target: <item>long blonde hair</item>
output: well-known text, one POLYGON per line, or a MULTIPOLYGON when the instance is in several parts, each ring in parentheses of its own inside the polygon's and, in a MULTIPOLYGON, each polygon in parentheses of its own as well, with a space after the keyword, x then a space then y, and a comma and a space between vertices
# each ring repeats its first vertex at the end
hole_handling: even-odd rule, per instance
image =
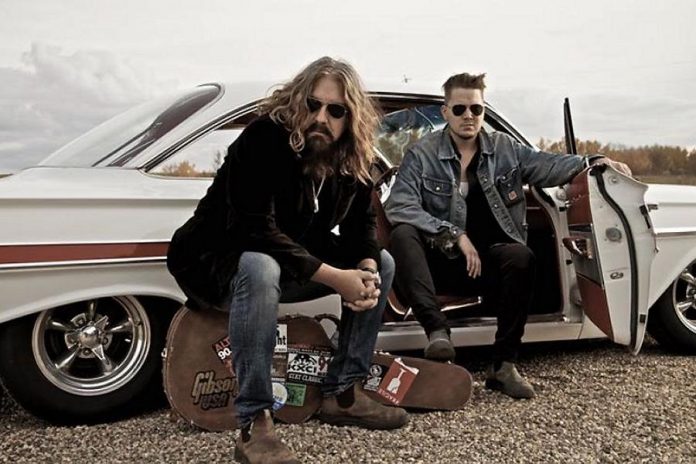
POLYGON ((365 91, 357 73, 351 65, 343 61, 327 57, 323 57, 307 65, 294 79, 275 91, 260 104, 259 109, 260 113, 269 115, 273 121, 284 126, 290 133, 290 146, 296 153, 302 151, 305 146, 304 132, 312 121, 306 102, 318 80, 327 76, 333 78, 342 85, 348 113, 347 129, 339 141, 339 169, 341 174, 351 176, 366 184, 370 181, 369 168, 375 157, 373 145, 373 138, 379 122, 378 112, 365 91))

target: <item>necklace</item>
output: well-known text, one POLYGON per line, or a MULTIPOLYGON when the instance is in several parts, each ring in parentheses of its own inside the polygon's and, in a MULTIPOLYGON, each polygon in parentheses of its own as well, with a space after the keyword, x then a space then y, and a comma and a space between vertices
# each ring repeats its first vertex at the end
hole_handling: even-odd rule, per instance
POLYGON ((323 175, 318 189, 316 189, 314 179, 312 179, 312 188, 314 207, 314 213, 318 213, 319 209, 319 202, 318 198, 320 194, 324 184, 325 180, 325 175, 323 175))

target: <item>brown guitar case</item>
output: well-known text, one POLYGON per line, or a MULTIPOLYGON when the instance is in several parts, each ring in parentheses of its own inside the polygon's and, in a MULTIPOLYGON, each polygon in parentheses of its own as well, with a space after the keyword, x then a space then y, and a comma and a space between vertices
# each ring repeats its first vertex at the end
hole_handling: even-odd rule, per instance
POLYGON ((470 398, 472 391, 472 376, 466 369, 458 365, 450 363, 441 363, 419 358, 394 356, 390 354, 377 352, 374 356, 368 376, 363 383, 363 388, 372 398, 385 404, 396 405, 406 408, 428 410, 455 410, 463 408, 470 398))
MULTIPOLYGON (((375 352, 367 377, 363 382, 362 387, 370 397, 387 405, 397 405, 405 408, 427 410, 455 410, 463 408, 471 396, 473 383, 471 374, 464 367, 451 363, 441 363, 419 358, 397 356, 382 352, 375 352)), ((330 319, 338 328, 339 320, 330 315, 317 316, 318 320, 330 319)))
MULTIPOLYGON (((237 381, 232 362, 228 334, 228 314, 213 310, 191 311, 183 306, 175 315, 168 331, 166 347, 163 353, 163 373, 164 389, 173 411, 188 422, 206 430, 215 431, 229 430, 237 428, 234 401, 237 391, 237 381)), ((303 316, 289 316, 278 320, 278 331, 271 372, 275 401, 275 417, 287 423, 301 423, 310 418, 319 408, 321 401, 319 386, 326 373, 331 354, 331 345, 326 333, 317 320, 303 316)))

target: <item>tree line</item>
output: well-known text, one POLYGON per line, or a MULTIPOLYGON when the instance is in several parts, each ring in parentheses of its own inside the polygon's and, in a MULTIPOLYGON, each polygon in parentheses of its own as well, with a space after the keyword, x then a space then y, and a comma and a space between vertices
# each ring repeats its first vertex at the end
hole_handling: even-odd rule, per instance
MULTIPOLYGON (((631 147, 615 144, 603 144, 594 140, 576 140, 577 149, 579 154, 601 154, 625 163, 629 166, 636 177, 642 180, 675 183, 696 183, 696 149, 688 150, 680 146, 657 145, 631 147)), ((557 153, 566 153, 565 141, 554 141, 541 138, 537 144, 539 148, 545 151, 557 153)))
MULTIPOLYGON (((601 154, 625 163, 630 167, 635 177, 646 182, 690 184, 696 185, 696 149, 689 150, 678 146, 656 145, 632 147, 615 144, 603 144, 595 140, 576 140, 577 152, 584 155, 601 154)), ((159 170, 158 174, 183 177, 212 177, 222 163, 223 158, 222 154, 218 153, 213 164, 213 168, 209 170, 199 170, 193 162, 185 160, 175 164, 166 166, 159 170)), ((541 138, 537 145, 542 150, 554 153, 566 153, 565 141, 561 140, 557 141, 541 138)), ((385 146, 379 146, 384 152, 385 146)))

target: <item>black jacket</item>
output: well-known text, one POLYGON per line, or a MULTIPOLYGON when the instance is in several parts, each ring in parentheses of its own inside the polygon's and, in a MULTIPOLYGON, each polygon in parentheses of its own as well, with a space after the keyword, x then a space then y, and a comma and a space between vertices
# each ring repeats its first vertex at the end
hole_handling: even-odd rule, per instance
POLYGON ((221 306, 229 291, 229 284, 236 271, 240 254, 245 251, 258 251, 272 256, 281 266, 281 279, 292 278, 300 282, 308 281, 323 262, 340 262, 353 267, 364 258, 372 258, 379 264, 375 219, 370 203, 371 185, 365 185, 351 177, 336 175, 327 179, 319 197, 320 210, 315 215, 311 180, 302 174, 302 159, 290 148, 288 131, 265 116, 251 123, 228 149, 228 153, 212 184, 189 220, 174 233, 168 253, 168 268, 188 298, 187 306, 194 308, 221 306), (337 225, 339 234, 331 232, 337 225))

